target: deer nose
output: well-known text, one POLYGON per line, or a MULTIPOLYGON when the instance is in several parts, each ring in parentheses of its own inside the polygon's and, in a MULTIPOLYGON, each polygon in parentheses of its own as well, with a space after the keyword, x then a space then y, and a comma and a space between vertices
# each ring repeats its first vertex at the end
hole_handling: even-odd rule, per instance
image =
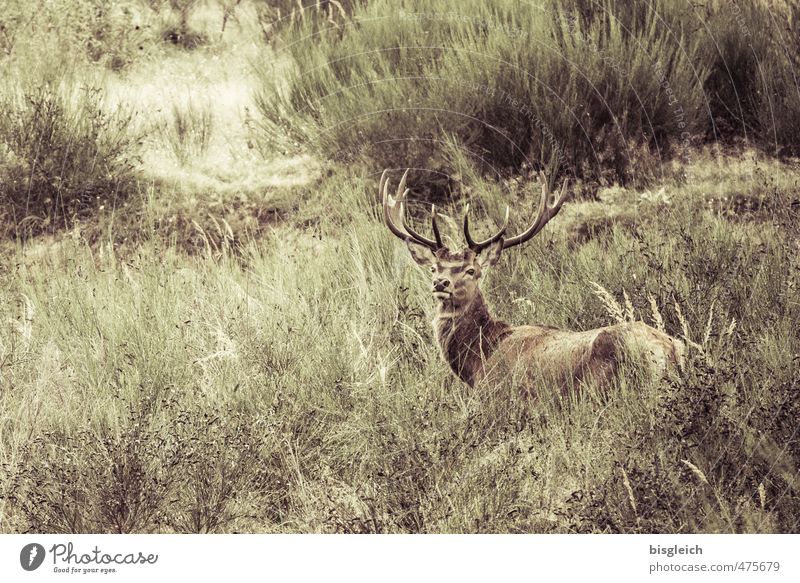
POLYGON ((433 285, 433 291, 438 292, 445 291, 450 285, 450 280, 443 278, 439 278, 434 280, 433 285))

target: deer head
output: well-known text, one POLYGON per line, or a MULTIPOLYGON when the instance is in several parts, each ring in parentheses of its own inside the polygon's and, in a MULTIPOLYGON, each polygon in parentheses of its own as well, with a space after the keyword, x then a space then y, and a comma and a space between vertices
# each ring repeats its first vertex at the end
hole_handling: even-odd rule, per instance
POLYGON ((514 237, 505 238, 510 212, 507 206, 504 223, 494 235, 482 241, 474 241, 469 232, 469 204, 465 210, 463 224, 466 247, 459 250, 448 249, 443 243, 437 223, 437 208, 432 205, 431 220, 433 239, 424 236, 413 229, 407 220, 405 210, 406 197, 410 189, 405 188, 408 170, 404 173, 394 197, 389 194, 388 169, 382 173, 380 185, 385 223, 392 233, 405 242, 415 262, 432 273, 432 294, 437 301, 456 310, 470 304, 479 293, 479 281, 483 271, 495 264, 503 250, 527 242, 540 232, 543 228, 559 211, 567 196, 568 181, 565 181, 555 201, 551 203, 552 195, 548 179, 541 173, 542 193, 538 213, 535 219, 525 231, 514 237))

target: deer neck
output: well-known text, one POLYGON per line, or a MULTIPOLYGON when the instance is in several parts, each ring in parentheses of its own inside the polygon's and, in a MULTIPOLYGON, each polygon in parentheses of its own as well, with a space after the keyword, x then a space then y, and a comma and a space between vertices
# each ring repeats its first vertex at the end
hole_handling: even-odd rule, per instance
POLYGON ((440 302, 433 323, 442 354, 456 375, 469 385, 473 385, 485 362, 504 338, 511 333, 511 328, 507 323, 495 319, 491 314, 480 292, 479 291, 469 304, 459 306, 450 301, 440 302))

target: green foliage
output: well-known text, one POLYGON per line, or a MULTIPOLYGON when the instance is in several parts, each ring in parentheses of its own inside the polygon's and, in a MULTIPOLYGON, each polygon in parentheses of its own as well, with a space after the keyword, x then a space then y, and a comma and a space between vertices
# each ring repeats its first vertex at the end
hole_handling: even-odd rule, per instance
MULTIPOLYGON (((294 0, 253 0, 258 25, 265 41, 272 43, 276 41, 279 34, 285 29, 311 25, 314 29, 331 27, 340 29, 347 25, 348 18, 352 15, 355 6, 367 4, 366 0, 326 0, 319 2, 298 2, 294 0)), ((240 4, 241 0, 220 0, 223 6, 223 11, 230 11, 240 4)))
MULTIPOLYGON (((711 158, 691 147, 698 136, 754 139, 778 153, 794 151, 798 129, 797 55, 778 10, 771 21, 759 6, 720 9, 716 3, 588 1, 530 3, 422 0, 397 7, 387 1, 318 3, 299 12, 294 1, 263 2, 281 13, 261 9, 262 27, 289 73, 261 64, 262 151, 295 147, 342 163, 308 186, 312 156, 276 168, 276 180, 242 190, 226 171, 194 190, 134 183, 138 140, 130 114, 102 94, 101 68, 120 69, 139 57, 134 20, 117 3, 56 1, 27 3, 11 1, 0 19, 0 132, 0 221, 3 236, 38 234, 78 223, 70 235, 0 243, 0 532, 796 532, 800 523, 800 399, 800 195, 797 166, 756 159, 711 158), (662 181, 659 190, 600 189, 592 202, 571 201, 534 243, 506 252, 482 286, 495 314, 513 324, 542 323, 580 331, 638 317, 683 339, 689 348, 686 368, 670 381, 654 382, 628 369, 609 397, 586 392, 556 399, 554 387, 538 386, 538 400, 523 398, 513 383, 473 392, 450 375, 432 338, 428 287, 403 246, 381 225, 375 175, 365 178, 361 159, 371 168, 417 166, 410 183, 439 195, 456 183, 477 209, 475 230, 486 233, 510 202, 515 209, 509 231, 523 229, 539 199, 533 173, 546 164, 601 183, 662 181), (684 178, 668 180, 677 166, 684 178)), ((239 106, 237 98, 171 109, 147 145, 167 146, 180 164, 178 178, 224 139, 216 130, 233 118, 213 107, 239 106)), ((194 0, 151 0, 130 4, 184 35, 194 34, 194 0)), ((458 209, 444 201, 440 216, 452 235, 458 209)), ((140 33, 157 42, 159 26, 140 33)), ((173 54, 184 63, 203 54, 173 54)))
POLYGON ((32 441, 24 452, 25 456, 38 461, 16 474, 12 502, 17 505, 34 531, 63 533, 86 532, 132 533, 153 531, 165 528, 178 532, 211 532, 227 527, 238 518, 241 511, 234 503, 240 492, 254 493, 274 486, 276 476, 270 473, 270 459, 261 459, 260 448, 270 444, 261 442, 253 428, 258 422, 245 412, 219 411, 179 402, 162 387, 156 389, 165 394, 157 401, 144 390, 136 395, 137 401, 126 405, 117 393, 114 400, 129 414, 116 426, 104 425, 75 432, 49 432, 32 441), (98 470, 85 473, 87 465, 98 470))
POLYGON ((712 123, 708 124, 708 137, 717 138, 743 137, 761 144, 769 151, 778 154, 797 154, 797 132, 800 127, 800 86, 797 80, 799 40, 793 24, 800 15, 800 7, 793 3, 772 7, 763 3, 736 2, 715 11, 708 7, 699 16, 706 22, 708 41, 706 51, 712 66, 705 83, 712 123))
MULTIPOLYGON (((161 13, 166 15, 162 18, 160 34, 161 39, 183 48, 191 50, 207 43, 208 39, 205 34, 194 29, 190 26, 189 19, 192 13, 199 4, 199 0, 168 0, 169 11, 161 13)), ((151 0, 151 5, 166 3, 151 0)))
POLYGON ((775 35, 770 35, 771 42, 766 58, 762 58, 762 68, 761 77, 764 83, 764 95, 759 101, 758 110, 762 139, 771 146, 773 153, 796 155, 800 154, 800 142, 797 138, 800 133, 800 81, 797 76, 800 69, 800 36, 797 32, 797 24, 800 20, 800 4, 788 3, 790 14, 785 21, 779 19, 775 35))
MULTIPOLYGON (((479 168, 518 169, 524 164, 537 166, 555 156, 582 176, 635 179, 630 163, 642 154, 665 154, 683 131, 696 131, 702 101, 693 60, 695 53, 691 39, 673 39, 653 15, 632 34, 610 11, 586 23, 568 9, 542 4, 460 2, 454 5, 421 1, 399 10, 388 3, 374 2, 356 12, 360 25, 348 27, 343 35, 303 28, 288 48, 293 64, 287 79, 275 80, 264 66, 259 106, 267 121, 267 135, 273 139, 284 133, 300 147, 311 147, 339 161, 367 157, 380 166, 408 165, 447 171, 449 166, 440 154, 443 135, 454 136, 479 168), (300 40, 311 35, 314 44, 300 40)), ((638 165, 639 179, 653 170, 638 165)))

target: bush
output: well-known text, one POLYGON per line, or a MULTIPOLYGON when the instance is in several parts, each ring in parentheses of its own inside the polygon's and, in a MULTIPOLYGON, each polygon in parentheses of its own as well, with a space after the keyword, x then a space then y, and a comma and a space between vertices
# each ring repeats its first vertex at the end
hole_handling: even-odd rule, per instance
POLYGON ((4 215, 0 219, 4 233, 15 232, 19 236, 67 226, 90 211, 107 205, 112 206, 125 197, 131 187, 135 138, 129 131, 131 115, 122 109, 109 113, 99 90, 58 78, 51 81, 41 81, 28 88, 0 95, 0 202, 4 215))
POLYGON ((759 95, 763 85, 759 70, 761 63, 758 57, 764 55, 770 42, 767 35, 753 35, 745 23, 758 24, 758 31, 770 26, 758 4, 742 5, 734 2, 731 10, 709 15, 707 22, 709 28, 708 57, 712 64, 704 85, 709 100, 710 120, 707 131, 709 139, 724 138, 735 136, 755 137, 759 125, 758 114, 760 99, 759 95))
MULTIPOLYGON (((694 44, 683 38, 673 39, 652 13, 646 13, 644 23, 630 30, 608 10, 589 20, 555 4, 543 7, 514 3, 488 4, 476 2, 418 2, 412 11, 398 11, 388 2, 375 2, 355 10, 360 23, 347 28, 340 40, 338 33, 304 27, 287 47, 292 59, 287 78, 279 80, 264 66, 258 103, 265 120, 266 137, 286 145, 285 135, 297 146, 312 148, 332 159, 345 160, 367 157, 378 166, 420 166, 445 173, 452 169, 441 152, 441 140, 452 135, 479 168, 514 172, 526 164, 536 166, 555 156, 581 176, 634 181, 633 160, 640 161, 642 148, 657 159, 679 143, 684 132, 697 132, 702 93, 696 73, 694 44)), ((640 166, 636 171, 647 176, 648 170, 640 166)))
MULTIPOLYGON (((163 41, 169 42, 184 49, 191 50, 207 43, 208 39, 204 33, 194 30, 189 23, 189 18, 198 5, 198 0, 168 0, 169 11, 162 12, 162 20, 160 36, 163 41)), ((151 1, 151 6, 155 6, 166 2, 151 1)))
POLYGON ((127 416, 114 425, 104 424, 96 429, 85 428, 72 432, 49 431, 31 441, 24 452, 30 462, 12 477, 14 493, 11 497, 33 531, 57 533, 123 533, 168 530, 179 532, 212 532, 229 527, 244 513, 236 498, 252 497, 275 486, 275 476, 269 474, 271 460, 261 458, 266 439, 255 431, 260 426, 244 413, 186 406, 170 396, 157 402, 142 394, 142 401, 128 408, 127 416))
POLYGON ((800 155, 800 81, 797 76, 800 69, 800 36, 796 27, 800 19, 800 4, 790 3, 788 17, 777 19, 777 25, 771 22, 774 34, 769 35, 771 42, 761 77, 764 82, 765 90, 759 102, 758 115, 762 132, 760 137, 772 152, 781 155, 800 155))
POLYGON ((730 9, 708 3, 705 10, 665 0, 650 4, 610 1, 600 4, 580 0, 564 3, 466 2, 422 0, 402 9, 380 0, 354 7, 354 22, 342 29, 307 22, 287 31, 288 74, 276 75, 271 66, 263 66, 257 102, 264 119, 263 135, 271 149, 311 149, 335 162, 366 159, 375 167, 423 167, 429 170, 427 185, 443 192, 455 168, 442 143, 455 143, 482 173, 515 173, 526 167, 540 168, 556 158, 563 169, 599 182, 643 184, 664 171, 662 161, 686 154, 702 137, 755 135, 761 144, 791 146, 800 110, 798 89, 791 70, 792 47, 782 47, 760 30, 774 30, 783 21, 781 13, 770 21, 766 6, 730 9))
POLYGON ((800 7, 789 3, 785 8, 758 3, 733 2, 729 8, 718 10, 706 9, 705 19, 707 40, 705 46, 706 58, 711 64, 705 87, 710 115, 707 130, 707 139, 720 139, 743 138, 754 141, 772 153, 781 154, 797 153, 797 137, 800 130, 800 86, 797 79, 797 72, 800 62, 797 56, 800 51, 800 39, 792 25, 800 15, 800 7))
MULTIPOLYGON (((287 28, 299 27, 308 22, 314 26, 343 28, 352 14, 355 6, 361 4, 366 4, 366 0, 326 0, 315 3, 299 3, 294 0, 254 0, 256 17, 262 34, 265 41, 272 42, 276 40, 276 35, 287 28)), ((232 13, 242 0, 220 0, 224 13, 232 13)))

